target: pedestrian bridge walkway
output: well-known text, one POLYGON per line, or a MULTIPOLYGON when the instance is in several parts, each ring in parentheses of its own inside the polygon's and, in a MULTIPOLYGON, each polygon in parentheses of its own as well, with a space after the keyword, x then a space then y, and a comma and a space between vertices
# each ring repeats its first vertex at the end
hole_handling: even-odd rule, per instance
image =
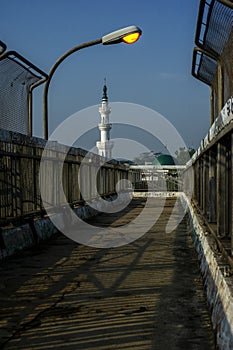
MULTIPOLYGON (((116 160, 107 161, 93 153, 53 141, 46 141, 48 132, 47 113, 44 113, 44 139, 32 137, 33 111, 32 89, 47 81, 49 76, 15 51, 7 51, 7 46, 0 41, 1 104, 0 133, 0 257, 1 261, 0 300, 0 349, 30 350, 67 349, 94 350, 209 349, 233 350, 233 231, 233 82, 232 55, 233 51, 232 0, 200 0, 192 62, 192 75, 210 87, 210 128, 195 153, 184 167, 131 167, 116 160), (151 198, 145 217, 136 228, 129 224, 125 244, 112 248, 111 242, 122 243, 120 236, 115 237, 114 233, 138 216, 146 205, 146 199, 138 194, 127 207, 116 213, 100 214, 90 219, 93 212, 90 208, 90 202, 114 199, 128 191, 129 183, 135 191, 157 192, 162 191, 179 191, 178 198, 151 198), (89 246, 78 244, 56 231, 61 228, 51 223, 54 218, 62 225, 70 224, 69 217, 77 213, 99 228, 108 228, 111 235, 106 237, 104 249, 98 246, 98 234, 92 238, 89 246), (147 228, 149 220, 155 223, 147 228), (138 239, 130 239, 139 233, 138 239), (67 216, 67 207, 72 213, 67 216)), ((89 240, 88 231, 83 230, 83 237, 89 240)), ((177 143, 168 134, 172 147, 177 143)))
MULTIPOLYGON (((66 349, 95 350, 124 349, 146 350, 153 349, 215 349, 214 335, 205 297, 196 254, 191 238, 189 220, 180 203, 175 206, 176 198, 167 198, 162 213, 153 227, 142 237, 134 242, 117 248, 105 249, 98 249, 80 245, 60 234, 56 234, 50 240, 6 259, 1 265, 0 315, 1 339, 1 349, 31 350, 54 349, 59 350, 66 349), (174 220, 183 215, 183 219, 175 230, 169 233, 164 232, 172 210, 174 220)), ((134 198, 129 206, 120 212, 112 214, 103 214, 91 219, 90 223, 101 225, 120 226, 138 215, 145 205, 145 198, 134 198)), ((162 198, 154 198, 150 207, 153 213, 161 204, 162 198)))

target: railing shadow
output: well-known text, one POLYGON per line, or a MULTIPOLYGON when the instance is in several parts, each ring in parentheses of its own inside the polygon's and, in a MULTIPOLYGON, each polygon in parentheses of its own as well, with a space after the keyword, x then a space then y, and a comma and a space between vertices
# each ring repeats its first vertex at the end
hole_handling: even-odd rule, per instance
POLYGON ((35 250, 33 255, 18 257, 19 268, 12 272, 18 261, 4 264, 5 275, 1 282, 10 282, 8 278, 18 275, 18 280, 11 281, 12 287, 8 300, 2 300, 2 322, 8 324, 3 335, 4 349, 40 350, 45 349, 78 349, 82 350, 133 349, 141 350, 148 349, 214 349, 211 336, 210 325, 195 255, 187 234, 186 217, 172 233, 165 233, 166 223, 173 209, 175 200, 168 200, 160 217, 155 226, 139 240, 121 247, 108 249, 95 249, 78 245, 59 235, 45 250, 35 250))

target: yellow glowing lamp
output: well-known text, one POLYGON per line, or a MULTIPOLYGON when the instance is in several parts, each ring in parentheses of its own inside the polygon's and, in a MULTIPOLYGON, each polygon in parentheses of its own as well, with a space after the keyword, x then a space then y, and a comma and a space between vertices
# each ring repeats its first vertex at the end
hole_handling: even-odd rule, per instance
POLYGON ((130 44, 134 43, 139 39, 140 35, 140 33, 138 32, 137 32, 127 35, 126 36, 122 38, 122 41, 128 44, 130 44))
POLYGON ((134 43, 138 40, 142 33, 141 29, 136 26, 130 26, 125 28, 124 28, 111 33, 106 35, 102 37, 102 44, 105 45, 115 44, 117 43, 124 42, 128 44, 130 44, 134 43))

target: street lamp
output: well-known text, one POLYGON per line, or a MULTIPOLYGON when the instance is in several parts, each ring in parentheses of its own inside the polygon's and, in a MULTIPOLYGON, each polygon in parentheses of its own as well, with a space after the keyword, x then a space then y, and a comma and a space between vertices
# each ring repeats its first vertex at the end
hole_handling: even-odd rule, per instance
POLYGON ((47 141, 48 137, 48 91, 51 80, 56 70, 61 63, 69 56, 75 52, 87 47, 93 46, 99 44, 108 45, 117 44, 121 42, 128 43, 126 44, 131 44, 137 41, 142 33, 141 29, 136 26, 130 26, 110 33, 106 35, 99 39, 81 44, 72 48, 62 55, 55 63, 48 74, 48 77, 44 86, 43 102, 44 110, 44 116, 43 123, 44 127, 43 129, 44 133, 44 137, 47 141))

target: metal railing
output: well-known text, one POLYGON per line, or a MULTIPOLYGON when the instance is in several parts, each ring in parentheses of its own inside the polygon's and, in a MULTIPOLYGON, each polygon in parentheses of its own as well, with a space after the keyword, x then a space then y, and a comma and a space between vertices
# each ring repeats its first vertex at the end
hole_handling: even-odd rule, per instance
MULTIPOLYGON (((31 138, 21 134, 4 130, 0 130, 0 225, 1 227, 12 222, 24 221, 29 218, 44 215, 45 213, 42 201, 39 183, 39 176, 42 154, 46 143, 45 139, 31 138)), ((116 161, 108 162, 99 167, 98 162, 98 156, 96 155, 82 166, 84 173, 81 179, 86 198, 90 200, 95 199, 95 187, 97 184, 98 195, 103 197, 111 195, 116 193, 116 184, 123 179, 128 179, 132 182, 136 182, 137 172, 132 170, 116 161)), ((83 203, 83 199, 78 179, 79 175, 80 166, 86 154, 85 150, 71 148, 67 154, 63 166, 62 186, 68 203, 73 207, 83 203)), ((46 160, 46 174, 52 181, 53 186, 48 186, 48 193, 47 197, 51 203, 59 203, 59 192, 61 192, 61 183, 56 168, 61 166, 59 160, 64 152, 65 145, 60 147, 56 142, 56 147, 51 151, 49 156, 46 160)))
POLYGON ((203 139, 199 148, 188 163, 184 175, 184 191, 190 198, 197 211, 200 212, 207 231, 211 233, 217 243, 218 248, 225 257, 228 257, 229 263, 233 268, 233 199, 232 195, 233 187, 233 99, 233 66, 232 62, 233 48, 233 1, 225 0, 201 0, 200 4, 196 30, 195 43, 198 47, 194 48, 192 66, 192 75, 196 78, 210 86, 211 90, 211 98, 210 102, 211 112, 211 127, 205 138, 203 139))
POLYGON ((138 175, 139 176, 135 182, 135 191, 148 191, 148 190, 160 192, 170 192, 168 191, 177 192, 183 190, 183 172, 186 166, 174 165, 162 165, 158 166, 142 165, 133 165, 129 167, 134 171, 136 170, 139 172, 138 175))

